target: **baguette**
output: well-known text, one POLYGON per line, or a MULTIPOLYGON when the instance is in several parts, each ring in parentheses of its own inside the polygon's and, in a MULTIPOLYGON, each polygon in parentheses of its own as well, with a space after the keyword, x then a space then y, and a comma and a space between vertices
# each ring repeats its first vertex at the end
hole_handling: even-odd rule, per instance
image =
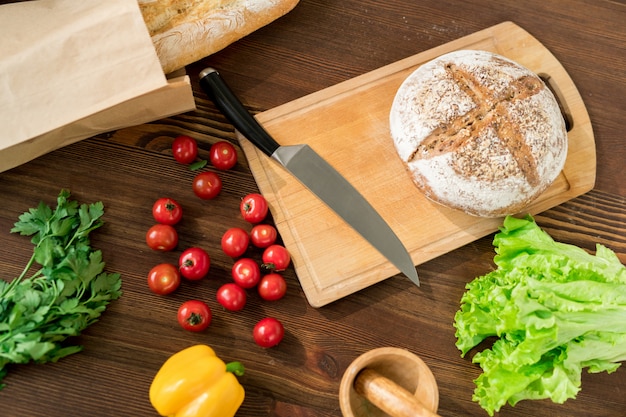
POLYGON ((172 72, 218 51, 267 24, 284 15, 294 8, 299 0, 138 0, 140 9, 165 74, 172 72))

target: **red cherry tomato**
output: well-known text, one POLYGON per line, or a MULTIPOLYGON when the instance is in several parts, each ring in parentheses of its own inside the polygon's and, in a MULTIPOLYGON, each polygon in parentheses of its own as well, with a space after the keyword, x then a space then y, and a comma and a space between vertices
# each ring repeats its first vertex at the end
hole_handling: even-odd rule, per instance
POLYGON ((274 226, 267 224, 256 224, 252 229, 250 233, 250 239, 253 245, 259 248, 266 248, 271 245, 275 243, 278 235, 276 228, 274 226))
POLYGON ((194 332, 199 332, 205 330, 210 325, 212 318, 212 313, 210 307, 202 301, 198 300, 190 300, 185 302, 178 308, 177 319, 183 329, 194 332))
POLYGON ((275 301, 281 299, 285 294, 287 289, 287 285, 285 279, 279 274, 275 273, 271 273, 262 277, 259 283, 257 288, 258 292, 262 299, 269 301, 275 301))
POLYGON ((199 280, 206 276, 210 267, 210 258, 208 254, 204 249, 197 247, 191 247, 182 252, 179 258, 179 269, 182 276, 190 280, 199 280))
POLYGON ((222 182, 220 177, 216 173, 209 171, 205 171, 196 175, 193 181, 192 186, 194 193, 200 198, 205 200, 212 199, 218 196, 221 191, 222 187, 222 182))
POLYGON ((182 218, 183 213, 182 208, 179 203, 174 200, 170 198, 159 198, 154 204, 152 208, 152 213, 154 218, 158 223, 170 225, 174 225, 178 223, 182 218))
POLYGON ((275 244, 266 248, 262 256, 263 266, 264 268, 275 271, 281 271, 287 268, 291 260, 290 255, 286 248, 280 245, 275 244))
POLYGON ((237 155, 235 147, 230 143, 226 141, 219 141, 211 146, 209 158, 213 166, 218 169, 222 170, 226 170, 230 169, 236 165, 237 161, 237 155))
POLYGON ((235 283, 243 288, 249 289, 257 285, 261 278, 261 274, 260 267, 254 259, 248 258, 241 258, 235 262, 232 268, 232 276, 235 283))
POLYGON ((178 235, 176 231, 172 226, 164 224, 155 224, 146 232, 146 243, 151 249, 159 251, 171 251, 177 246, 178 240, 178 235))
POLYGON ((227 230, 222 237, 221 244, 222 249, 225 254, 231 257, 236 258, 241 256, 245 253, 248 248, 249 244, 249 238, 248 233, 244 230, 238 227, 234 227, 227 230))
POLYGON ((254 224, 260 222, 265 219, 268 212, 268 205, 266 199, 261 195, 256 193, 252 193, 245 196, 242 200, 240 204, 240 211, 244 219, 249 222, 254 224))
POLYGON ((280 321, 272 317, 268 317, 259 321, 255 326, 253 330, 253 337, 255 342, 262 347, 267 348, 275 346, 282 341, 284 334, 284 327, 280 321))
POLYGON ((216 294, 217 301, 226 309, 232 311, 238 311, 243 309, 246 303, 247 297, 246 293, 244 289, 238 285, 234 283, 228 283, 221 286, 218 290, 216 294))
POLYGON ((174 139, 172 146, 172 154, 176 161, 182 164, 190 164, 196 160, 198 152, 198 149, 196 140, 188 136, 184 135, 181 135, 174 139))
POLYGON ((180 274, 176 266, 168 263, 164 263, 155 266, 149 271, 147 280, 150 290, 155 293, 161 295, 169 294, 176 290, 179 286, 181 281, 180 274))

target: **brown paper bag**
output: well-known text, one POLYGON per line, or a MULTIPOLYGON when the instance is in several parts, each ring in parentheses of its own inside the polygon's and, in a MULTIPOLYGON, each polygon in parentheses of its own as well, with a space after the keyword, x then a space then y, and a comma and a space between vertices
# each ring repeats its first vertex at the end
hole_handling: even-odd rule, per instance
POLYGON ((144 123, 195 109, 189 78, 185 75, 167 80, 162 70, 136 0, 41 0, 0 6, 0 124, 4 132, 0 137, 0 172, 21 164, 60 147, 97 134, 125 127, 144 123))

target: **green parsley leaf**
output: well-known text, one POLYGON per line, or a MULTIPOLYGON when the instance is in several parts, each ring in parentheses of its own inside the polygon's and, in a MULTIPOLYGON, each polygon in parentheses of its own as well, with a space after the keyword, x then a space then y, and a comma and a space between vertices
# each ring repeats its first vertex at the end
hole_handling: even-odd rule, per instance
POLYGON ((67 338, 78 334, 97 320, 110 302, 121 296, 121 279, 119 274, 106 273, 101 251, 91 248, 88 235, 103 224, 104 205, 100 202, 80 205, 74 200, 70 200, 69 190, 61 190, 57 198, 57 207, 53 209, 42 202, 37 206, 20 215, 10 232, 32 237, 31 242, 35 245, 32 256, 21 275, 8 282, 0 279, 0 381, 7 373, 6 364, 18 364, 52 362, 82 350, 81 346, 67 344, 67 338), (27 277, 35 263, 41 267, 27 277))
POLYGON ((192 171, 196 171, 201 169, 208 165, 208 161, 206 160, 199 160, 194 162, 189 165, 189 169, 192 171))

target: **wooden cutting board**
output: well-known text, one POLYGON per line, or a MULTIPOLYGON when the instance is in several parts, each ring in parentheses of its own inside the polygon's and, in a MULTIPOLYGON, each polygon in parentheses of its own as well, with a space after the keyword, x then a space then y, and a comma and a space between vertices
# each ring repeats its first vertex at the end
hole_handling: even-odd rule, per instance
MULTIPOLYGON (((592 128, 585 106, 574 84, 560 63, 541 43, 514 23, 506 22, 410 57, 259 114, 257 118, 281 145, 307 143, 331 164, 364 195, 388 223, 408 249, 416 266, 495 231, 502 223, 502 218, 490 219, 474 217, 439 205, 426 199, 413 184, 395 150, 389 131, 388 116, 394 96, 401 83, 420 65, 445 53, 461 49, 481 49, 501 54, 529 68, 547 80, 558 96, 571 127, 568 132, 569 150, 565 168, 552 186, 527 208, 529 213, 536 214, 591 190, 596 179, 595 145, 592 128)), ((295 270, 308 300, 312 306, 319 307, 386 279, 400 272, 365 240, 278 164, 263 154, 244 138, 240 137, 242 146, 260 190, 267 199, 278 230, 292 257, 295 270)))

